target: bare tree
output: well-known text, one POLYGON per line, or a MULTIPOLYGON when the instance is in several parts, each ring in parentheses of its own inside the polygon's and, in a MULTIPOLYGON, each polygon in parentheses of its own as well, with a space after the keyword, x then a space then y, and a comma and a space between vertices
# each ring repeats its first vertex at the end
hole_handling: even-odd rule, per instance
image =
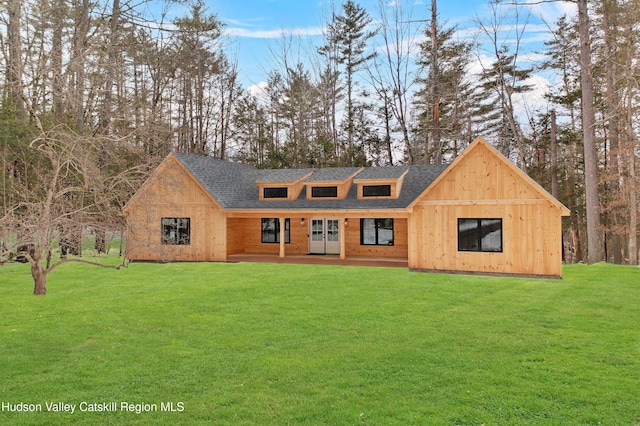
POLYGON ((10 205, 5 205, 0 222, 0 229, 7 229, 14 234, 0 250, 0 261, 5 261, 14 256, 20 256, 30 263, 35 295, 46 294, 47 274, 62 264, 73 261, 105 266, 100 263, 66 256, 56 257, 53 252, 58 245, 76 234, 77 230, 95 230, 116 229, 123 227, 120 210, 138 185, 137 181, 144 175, 140 167, 110 177, 103 174, 98 164, 99 142, 61 128, 46 132, 39 125, 39 136, 31 143, 27 152, 38 163, 29 177, 17 183, 12 192, 13 196, 10 205))
MULTIPOLYGON (((399 5, 389 6, 380 0, 379 5, 380 18, 377 33, 383 42, 377 49, 379 54, 372 58, 374 66, 367 68, 371 82, 380 102, 384 105, 384 119, 388 117, 387 111, 390 111, 402 135, 402 143, 406 150, 408 163, 416 162, 410 138, 410 97, 412 93, 412 88, 417 76, 412 61, 412 57, 416 48, 416 41, 419 30, 412 25, 412 9, 404 9, 399 5)), ((389 131, 387 131, 386 142, 387 153, 389 157, 386 163, 393 164, 392 152, 389 131)), ((385 128, 389 129, 389 123, 385 122, 385 128)))
POLYGON ((501 149, 506 156, 510 155, 510 139, 515 140, 519 166, 526 172, 525 140, 515 113, 515 95, 530 91, 532 87, 522 83, 532 74, 533 69, 520 69, 518 61, 521 48, 521 44, 528 22, 528 17, 521 23, 521 6, 515 5, 513 11, 513 38, 511 43, 501 40, 501 34, 505 25, 506 16, 500 11, 500 0, 491 0, 490 5, 492 15, 488 24, 483 23, 481 19, 476 18, 481 32, 488 39, 495 62, 489 67, 483 66, 482 77, 484 81, 484 88, 493 92, 499 106, 500 130, 499 134, 501 149))

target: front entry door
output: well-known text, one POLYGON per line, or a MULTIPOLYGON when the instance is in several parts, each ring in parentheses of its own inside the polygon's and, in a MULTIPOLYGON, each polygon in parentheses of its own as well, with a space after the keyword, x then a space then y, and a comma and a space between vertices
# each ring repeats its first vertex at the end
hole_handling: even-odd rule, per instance
POLYGON ((340 254, 339 220, 337 219, 317 218, 319 219, 312 219, 310 224, 309 249, 310 254, 340 254))

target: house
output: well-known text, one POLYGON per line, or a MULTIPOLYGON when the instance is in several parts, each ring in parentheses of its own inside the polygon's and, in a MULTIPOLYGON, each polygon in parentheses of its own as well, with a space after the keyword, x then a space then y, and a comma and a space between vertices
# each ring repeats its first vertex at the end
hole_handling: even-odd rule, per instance
POLYGON ((172 152, 123 208, 128 223, 127 256, 132 261, 228 261, 244 254, 267 255, 284 259, 312 255, 332 254, 334 259, 402 259, 411 270, 505 274, 560 277, 562 273, 562 240, 561 217, 569 215, 569 210, 483 139, 477 139, 449 165, 422 165, 370 168, 336 168, 264 170, 203 156, 172 152))

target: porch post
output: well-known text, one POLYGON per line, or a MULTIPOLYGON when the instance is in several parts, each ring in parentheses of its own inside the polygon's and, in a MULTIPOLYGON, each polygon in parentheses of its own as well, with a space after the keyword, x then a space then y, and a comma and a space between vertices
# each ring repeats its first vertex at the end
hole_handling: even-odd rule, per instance
POLYGON ((345 218, 340 218, 339 221, 339 230, 340 252, 340 259, 342 260, 346 259, 346 241, 345 243, 346 237, 345 232, 347 219, 345 218))
POLYGON ((284 258, 285 256, 285 219, 283 218, 279 218, 280 234, 279 258, 284 258))

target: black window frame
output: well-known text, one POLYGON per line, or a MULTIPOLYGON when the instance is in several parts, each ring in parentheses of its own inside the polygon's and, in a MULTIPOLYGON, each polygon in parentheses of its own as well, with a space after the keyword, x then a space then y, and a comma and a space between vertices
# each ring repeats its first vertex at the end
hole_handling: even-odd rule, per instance
POLYGON ((288 198, 288 187, 264 187, 263 190, 263 199, 284 199, 288 198))
POLYGON ((391 184, 384 184, 382 185, 362 185, 362 197, 391 197, 391 184))
POLYGON ((338 186, 311 186, 311 198, 337 198, 338 194, 338 186))
POLYGON ((360 245, 373 246, 393 246, 395 241, 395 223, 393 218, 360 218, 360 245), (375 243, 366 242, 365 235, 368 226, 364 221, 373 221, 375 243), (381 236, 380 229, 389 229, 389 223, 392 236, 392 238, 384 243, 381 241, 385 240, 381 236))
MULTIPOLYGON (((261 243, 266 244, 280 244, 280 222, 279 218, 261 218, 261 243), (265 239, 265 236, 269 236, 273 234, 273 238, 269 238, 265 239), (273 228, 269 225, 270 221, 273 221, 273 228), (273 239, 273 241, 269 240, 273 239)), ((290 244, 290 230, 291 232, 290 218, 285 218, 285 244, 290 244)))
POLYGON ((163 217, 161 220, 161 245, 190 245, 190 232, 191 230, 189 217, 163 217), (173 230, 173 236, 171 234, 173 230))
POLYGON ((457 226, 458 244, 458 251, 463 252, 501 253, 504 251, 503 222, 503 218, 458 218, 457 226), (499 227, 500 235, 500 239, 499 248, 497 249, 483 247, 482 243, 482 239, 491 232, 495 232, 499 227), (475 239, 472 232, 466 229, 461 229, 461 225, 476 221, 476 228, 475 239))

